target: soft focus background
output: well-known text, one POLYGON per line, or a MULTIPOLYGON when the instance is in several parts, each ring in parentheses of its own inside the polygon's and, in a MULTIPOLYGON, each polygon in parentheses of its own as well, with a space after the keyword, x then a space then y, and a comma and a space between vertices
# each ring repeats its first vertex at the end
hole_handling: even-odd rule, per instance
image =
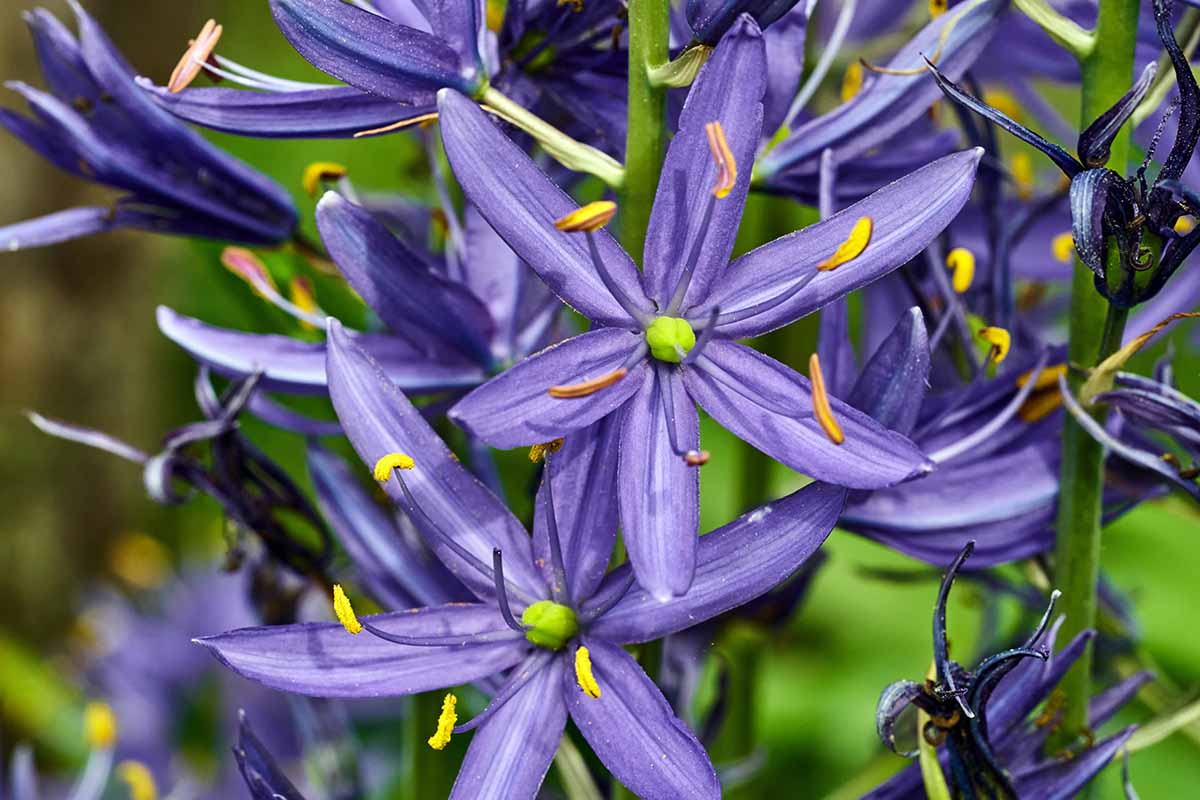
MULTIPOLYGON (((180 572, 211 573, 219 569, 222 547, 220 511, 205 499, 178 510, 162 510, 145 499, 138 469, 105 454, 44 437, 23 418, 26 409, 104 430, 150 450, 168 428, 198 417, 190 393, 192 362, 156 332, 154 309, 162 303, 214 323, 265 330, 259 302, 245 285, 219 267, 215 246, 120 232, 44 250, 0 255, 0 509, 0 563, 6 571, 0 630, 0 745, 32 740, 47 769, 76 767, 82 754, 79 708, 96 689, 80 676, 80 657, 96 637, 85 611, 114 590, 136 606, 145 593, 180 572)), ((858 538, 836 531, 825 549, 830 557, 794 623, 781 633, 754 642, 764 673, 751 718, 763 740, 767 771, 746 796, 791 798, 852 797, 903 763, 882 751, 874 733, 874 706, 879 690, 892 680, 923 676, 930 658, 930 617, 938 576, 858 538), (884 581, 865 568, 908 569, 912 580, 884 581)), ((1103 566, 1134 601, 1148 651, 1174 683, 1200 688, 1200 580, 1200 515, 1185 499, 1167 497, 1115 525, 1106 535, 1103 566)), ((225 24, 222 50, 259 68, 298 78, 313 74, 275 31, 265 3, 230 0, 154 3, 143 0, 93 0, 87 5, 136 67, 162 83, 190 38, 210 15, 225 24)), ((414 151, 402 137, 350 143, 253 142, 217 137, 223 145, 296 191, 302 214, 311 218, 312 201, 300 194, 300 172, 313 159, 341 161, 365 188, 403 187, 414 151)), ((106 194, 58 173, 8 136, 0 136, 0 224, 103 199, 106 194)), ((1200 783, 1200 741, 1179 733, 1132 760, 1133 781, 1144 798, 1193 796, 1200 783)), ((704 474, 704 528, 723 524, 742 509, 737 478, 756 479, 739 468, 740 450, 713 426, 704 435, 715 462, 704 474)), ((6 2, 0 14, 0 77, 40 82, 19 3, 6 2)), ((174 735, 201 771, 226 758, 229 730, 185 720, 174 735)), ((969 664, 978 635, 980 591, 965 584, 957 591, 950 614, 955 650, 969 664)), ((300 441, 250 424, 250 435, 301 476, 300 441)), ((218 632, 222 623, 198 613, 192 628, 143 645, 187 650, 192 636, 218 632)), ((1193 395, 1200 385, 1194 357, 1178 377, 1193 395)), ((1105 774, 1103 797, 1120 797, 1118 766, 1105 774)), ((773 493, 782 494, 793 479, 781 472, 771 475, 773 493)), ((1145 719, 1148 712, 1134 702, 1122 720, 1145 719)), ((1176 345, 1186 351, 1194 340, 1177 334, 1176 345)), ((65 3, 50 9, 66 16, 65 3)))

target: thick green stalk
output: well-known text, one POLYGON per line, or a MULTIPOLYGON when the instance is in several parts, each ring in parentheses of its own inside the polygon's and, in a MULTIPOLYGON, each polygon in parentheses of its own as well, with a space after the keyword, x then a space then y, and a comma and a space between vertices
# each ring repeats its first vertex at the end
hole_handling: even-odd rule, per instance
POLYGON ((669 61, 669 0, 628 0, 629 37, 628 116, 624 181, 621 193, 620 230, 622 244, 631 257, 641 264, 650 214, 656 192, 665 152, 666 114, 666 89, 653 85, 651 71, 669 61))
MULTIPOLYGON (((1099 574, 1101 503, 1103 483, 1103 449, 1068 415, 1064 422, 1060 497, 1057 526, 1056 585, 1063 593, 1062 610, 1066 616, 1062 642, 1096 623, 1096 586, 1099 574)), ((1134 48, 1139 8, 1139 0, 1101 0, 1093 47, 1082 61, 1082 125, 1086 126, 1121 97, 1132 81, 1134 48)), ((1126 314, 1111 307, 1094 289, 1092 272, 1077 262, 1073 278, 1070 317, 1069 361, 1077 365, 1093 366, 1119 346, 1126 314)), ((1087 728, 1087 705, 1091 690, 1092 651, 1090 645, 1061 684, 1067 699, 1063 724, 1064 737, 1073 737, 1087 728)), ((1128 125, 1113 144, 1109 163, 1118 173, 1124 173, 1129 151, 1128 125)), ((1072 391, 1077 390, 1082 379, 1072 376, 1072 391)))

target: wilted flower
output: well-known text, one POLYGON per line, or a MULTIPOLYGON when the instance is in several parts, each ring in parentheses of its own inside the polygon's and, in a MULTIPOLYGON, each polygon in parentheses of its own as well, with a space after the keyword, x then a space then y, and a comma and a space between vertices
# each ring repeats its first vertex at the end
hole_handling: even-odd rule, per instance
POLYGON ((258 244, 276 244, 291 238, 298 220, 289 195, 270 179, 219 150, 157 105, 136 83, 131 68, 95 21, 74 0, 70 1, 81 28, 78 40, 50 13, 40 8, 26 14, 50 92, 43 92, 20 82, 7 84, 27 101, 35 116, 29 117, 0 109, 0 124, 37 153, 67 173, 127 192, 110 205, 78 208, 0 228, 0 249, 15 250, 46 245, 121 227, 258 244))

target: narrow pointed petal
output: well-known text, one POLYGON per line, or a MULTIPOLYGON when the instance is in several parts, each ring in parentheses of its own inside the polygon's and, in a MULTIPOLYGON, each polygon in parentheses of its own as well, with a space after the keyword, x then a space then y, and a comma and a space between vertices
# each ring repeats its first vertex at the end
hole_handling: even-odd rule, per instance
POLYGON ((331 191, 325 194, 316 209, 316 221, 321 237, 331 256, 352 287, 394 332, 426 352, 437 354, 451 347, 464 357, 483 363, 490 361, 490 343, 494 328, 488 309, 461 284, 452 282, 432 271, 418 254, 395 236, 369 212, 331 191))
POLYGON ((1020 796, 1044 798, 1048 800, 1067 800, 1076 796, 1115 756, 1137 727, 1129 726, 1121 732, 1099 742, 1082 753, 1067 761, 1061 762, 1053 761, 1033 771, 1016 776, 1015 784, 1020 796))
POLYGON ((797 4, 798 0, 694 0, 688 0, 686 7, 687 18, 697 41, 713 44, 733 26, 737 25, 741 18, 750 19, 764 29, 786 14, 797 4))
POLYGON ((464 235, 466 255, 461 265, 464 275, 464 282, 474 295, 485 303, 497 330, 494 340, 494 353, 501 359, 513 358, 512 350, 527 294, 553 299, 522 261, 484 219, 476 207, 468 204, 464 210, 464 235))
MULTIPOLYGON (((246 333, 214 327, 160 306, 157 313, 158 325, 163 334, 187 351, 194 359, 226 377, 242 379, 262 369, 264 373, 259 385, 263 390, 307 394, 324 394, 327 386, 325 365, 326 345, 319 342, 307 342, 280 335, 246 333)), ((406 392, 427 393, 477 386, 487 378, 479 364, 461 360, 431 359, 397 337, 378 334, 356 334, 352 339, 376 360, 392 382, 406 392)))
POLYGON ((1078 155, 1085 166, 1091 168, 1100 167, 1108 162, 1111 145, 1116 136, 1150 89, 1157 71, 1157 62, 1150 62, 1144 68, 1139 78, 1130 89, 1111 107, 1090 124, 1079 136, 1077 148, 1078 155))
POLYGON ((1103 277, 1105 273, 1106 246, 1103 225, 1103 220, 1108 201, 1110 188, 1115 180, 1120 180, 1119 176, 1110 170, 1101 168, 1087 170, 1078 174, 1070 183, 1070 201, 1073 231, 1072 235, 1078 257, 1097 275, 1103 277))
POLYGON ((75 208, 0 227, 0 252, 13 252, 52 245, 110 230, 118 226, 112 207, 104 206, 75 208))
POLYGON ((307 60, 319 69, 367 92, 401 101, 407 100, 415 90, 435 91, 442 86, 452 86, 466 92, 472 91, 472 83, 460 75, 461 62, 454 50, 439 37, 403 26, 339 0, 272 0, 270 6, 277 25, 294 48, 307 60))
POLYGON ((687 591, 693 580, 699 519, 699 469, 686 464, 681 456, 672 450, 667 426, 673 424, 681 437, 679 447, 685 450, 697 449, 699 441, 699 419, 694 405, 675 369, 664 372, 670 382, 675 416, 674 423, 667 419, 658 377, 651 373, 646 375, 638 392, 626 407, 619 440, 618 495, 622 533, 633 569, 640 585, 654 597, 664 602, 687 591))
POLYGON ((538 658, 539 671, 474 734, 450 796, 452 800, 534 800, 554 757, 566 724, 567 710, 558 690, 569 671, 563 657, 559 656, 546 662, 538 658))
MULTIPOLYGON (((846 490, 815 482, 774 503, 747 513, 733 522, 699 538, 696 575, 689 593, 661 604, 643 588, 634 586, 617 604, 592 624, 589 634, 622 643, 647 642, 703 622, 758 597, 786 579, 820 547, 834 527, 845 502, 846 490)), ((623 565, 609 579, 617 583, 629 567, 623 565)))
POLYGON ((356 569, 358 578, 375 599, 391 610, 437 605, 462 598, 465 594, 461 586, 429 555, 414 548, 394 520, 370 497, 340 458, 319 446, 309 445, 307 460, 317 499, 324 517, 337 534, 338 541, 345 549, 356 569))
POLYGON ((720 798, 721 792, 715 771, 704 749, 690 729, 676 716, 661 692, 632 657, 619 647, 600 638, 589 635, 581 643, 588 648, 595 678, 601 690, 600 698, 589 697, 579 688, 574 673, 564 672, 562 692, 572 719, 595 753, 618 781, 636 795, 647 800, 662 800, 720 798))
POLYGON ((218 131, 259 138, 349 138, 360 132, 379 129, 405 119, 436 112, 432 93, 420 92, 414 94, 409 104, 403 105, 390 98, 368 93, 351 86, 332 86, 328 88, 298 91, 256 91, 218 87, 191 88, 176 94, 143 81, 142 86, 160 106, 182 120, 218 131))
POLYGON ((834 149, 840 161, 849 161, 886 142, 924 114, 941 94, 933 76, 924 71, 925 58, 938 54, 937 63, 943 72, 956 80, 969 69, 989 42, 997 27, 997 22, 1008 6, 1007 0, 986 0, 953 9, 930 22, 884 66, 907 74, 876 74, 866 87, 847 103, 794 128, 785 141, 769 152, 760 162, 759 171, 767 177, 788 169, 805 168, 816 164, 825 149, 834 149))
POLYGON ((768 62, 771 66, 766 75, 767 84, 763 100, 764 112, 763 127, 769 134, 777 129, 782 123, 803 76, 804 62, 796 54, 805 52, 806 38, 809 20, 802 8, 797 8, 782 17, 762 33, 768 62))
POLYGON ((978 148, 944 157, 888 185, 828 219, 765 245, 732 262, 703 303, 703 307, 719 306, 723 314, 781 298, 843 243, 858 219, 869 216, 873 221, 873 233, 865 250, 855 259, 830 271, 820 271, 799 293, 766 311, 719 329, 728 338, 755 336, 799 319, 824 305, 891 272, 921 252, 957 215, 970 195, 982 150, 978 148))
MULTIPOLYGON (((550 458, 548 472, 554 475, 555 514, 571 597, 577 601, 591 596, 602 579, 612 556, 618 524, 617 484, 618 444, 623 414, 617 412, 581 430, 575 431, 566 437, 562 449, 550 458)), ((542 570, 548 584, 553 578, 551 552, 547 532, 544 477, 536 502, 533 541, 534 555, 537 562, 545 565, 542 570)))
MULTIPOLYGON (((350 339, 337 321, 331 321, 327 362, 330 397, 347 436, 369 470, 385 455, 399 452, 411 456, 417 464, 403 476, 422 513, 484 565, 491 565, 493 548, 503 550, 506 578, 532 597, 544 597, 547 589, 533 566, 528 533, 502 503, 461 464, 401 392, 387 378, 378 365, 350 339)), ((482 574, 446 545, 434 531, 422 529, 422 516, 412 510, 394 477, 385 486, 391 498, 410 516, 430 547, 451 572, 480 597, 495 596, 491 575, 482 574)))
POLYGON ((244 711, 240 711, 238 741, 233 751, 238 767, 249 790, 252 800, 304 800, 304 797, 282 771, 275 759, 254 733, 244 711))
POLYGON ((145 464, 150 458, 149 454, 121 440, 96 430, 47 418, 33 412, 28 412, 28 417, 31 423, 45 434, 61 439, 75 442, 107 452, 137 464, 145 464))
POLYGON ((688 95, 664 162, 648 228, 644 259, 646 289, 661 310, 667 308, 693 249, 702 242, 689 288, 682 307, 689 308, 688 299, 705 297, 712 282, 727 266, 749 188, 755 153, 760 143, 766 70, 765 50, 757 24, 747 14, 737 20, 701 70, 688 95), (720 122, 737 168, 737 180, 727 197, 712 199, 719 172, 710 150, 705 125, 720 122), (710 223, 703 225, 705 211, 710 201, 716 204, 710 223))
POLYGON ((930 357, 928 337, 923 316, 919 308, 912 307, 900 320, 884 342, 878 348, 867 363, 847 399, 850 404, 872 417, 881 425, 904 435, 911 435, 929 386, 930 357))
POLYGON ((557 399, 549 394, 550 387, 571 385, 608 375, 622 366, 642 343, 642 337, 621 329, 603 328, 585 333, 549 347, 517 364, 470 393, 449 411, 450 418, 493 447, 504 449, 547 442, 590 424, 619 408, 636 392, 649 369, 645 359, 640 360, 623 379, 586 397, 557 399))
POLYGON ((479 3, 460 0, 421 0, 419 6, 428 20, 432 33, 447 43, 458 55, 462 63, 470 67, 478 67, 480 63, 478 44, 480 34, 479 3))
POLYGON ((309 623, 241 629, 196 640, 226 666, 246 678, 278 690, 313 696, 355 698, 396 696, 437 689, 477 680, 513 666, 524 657, 532 645, 507 627, 494 604, 457 604, 372 616, 370 622, 385 632, 396 635, 428 637, 462 636, 461 646, 406 646, 386 641, 366 633, 351 636, 340 623, 309 623), (473 637, 488 634, 499 635, 508 630, 515 638, 474 644, 473 637))
MULTIPOLYGON (((460 94, 444 91, 439 94, 440 127, 448 159, 466 195, 509 246, 535 270, 549 288, 579 313, 601 324, 632 327, 630 316, 609 292, 594 267, 583 234, 559 232, 553 223, 578 208, 578 203, 551 182, 476 104, 460 94)), ((637 268, 613 237, 603 229, 593 234, 601 257, 619 289, 647 315, 653 314, 652 304, 645 298, 637 268)))
POLYGON ((815 478, 851 488, 874 489, 889 486, 929 471, 930 463, 907 437, 885 428, 866 414, 836 398, 830 398, 833 415, 844 433, 844 442, 833 444, 814 415, 811 384, 807 378, 744 345, 725 341, 712 341, 694 367, 684 373, 687 389, 706 412, 736 435, 787 466, 815 478), (715 365, 721 372, 714 371, 708 364, 715 365), (737 386, 727 385, 730 377, 737 386))

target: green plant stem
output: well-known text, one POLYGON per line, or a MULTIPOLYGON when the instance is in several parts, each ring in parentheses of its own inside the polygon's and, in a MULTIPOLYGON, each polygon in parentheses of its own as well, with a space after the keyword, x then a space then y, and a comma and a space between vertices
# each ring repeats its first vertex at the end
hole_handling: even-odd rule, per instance
POLYGON ((404 797, 408 800, 438 800, 449 796, 461 759, 449 751, 443 752, 435 751, 426 746, 426 740, 435 728, 441 711, 444 695, 436 692, 426 692, 410 696, 405 723, 405 742, 407 746, 403 773, 404 797))
MULTIPOLYGON (((724 718, 717 735, 708 748, 711 757, 718 766, 730 767, 754 756, 757 740, 757 712, 759 708, 759 678, 767 644, 768 634, 757 626, 741 623, 733 623, 723 632, 716 648, 718 656, 728 669, 724 718)), ((752 780, 737 786, 726 786, 723 796, 726 800, 747 800, 761 796, 760 787, 752 780)))
MULTIPOLYGON (((1103 448, 1068 415, 1064 421, 1060 495, 1057 524, 1056 585, 1063 593, 1062 610, 1066 617, 1063 642, 1096 623, 1096 587, 1099 573, 1101 505, 1103 482, 1103 448)), ((1081 125, 1087 125, 1120 98, 1132 80, 1134 47, 1138 18, 1139 0, 1101 0, 1093 47, 1081 61, 1082 81, 1081 125)), ((1072 281, 1068 356, 1071 363, 1091 367, 1118 348, 1125 324, 1125 312, 1114 309, 1094 289, 1092 272, 1077 261, 1072 281)), ((1093 655, 1090 645, 1061 683, 1066 697, 1062 736, 1072 738, 1087 729, 1087 711, 1093 655)), ((1128 125, 1112 145, 1109 166, 1124 173, 1129 151, 1129 130, 1128 125)), ((1070 388, 1075 392, 1082 380, 1073 374, 1070 388)))
POLYGON ((652 72, 669 61, 669 5, 667 0, 628 0, 628 43, 629 61, 626 160, 620 210, 620 236, 625 249, 634 260, 641 265, 648 225, 665 153, 666 111, 666 88, 653 85, 652 72))

